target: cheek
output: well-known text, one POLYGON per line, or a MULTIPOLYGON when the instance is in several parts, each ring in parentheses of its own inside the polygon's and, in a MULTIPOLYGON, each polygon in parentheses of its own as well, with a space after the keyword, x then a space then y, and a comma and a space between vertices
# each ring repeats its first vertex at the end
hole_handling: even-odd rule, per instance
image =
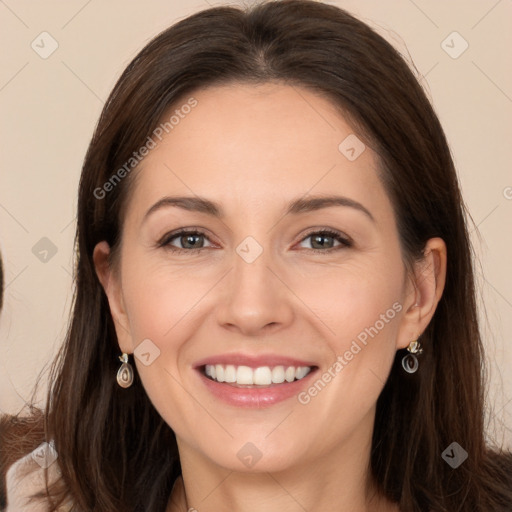
POLYGON ((349 349, 352 341, 358 339, 363 343, 369 339, 379 339, 381 346, 394 342, 394 338, 399 322, 399 314, 402 308, 401 304, 403 283, 402 268, 399 261, 394 264, 389 264, 392 260, 378 257, 352 261, 338 267, 327 270, 321 268, 315 269, 298 279, 288 281, 297 294, 320 321, 333 350, 339 354, 349 349))
POLYGON ((135 365, 147 395, 157 411, 179 436, 186 437, 191 425, 204 419, 196 404, 184 390, 185 375, 179 363, 189 341, 198 329, 198 322, 194 321, 198 301, 209 289, 204 279, 190 278, 190 273, 172 271, 168 268, 146 266, 142 273, 135 263, 125 266, 126 277, 123 283, 125 302, 130 323, 130 333, 135 351, 135 365))
POLYGON ((126 268, 126 278, 123 282, 124 297, 128 316, 130 320, 130 328, 133 340, 135 346, 144 339, 149 338, 163 350, 163 339, 168 344, 173 342, 178 337, 173 333, 180 332, 180 338, 184 336, 183 329, 188 323, 188 315, 193 315, 194 307, 208 289, 208 283, 200 276, 190 276, 190 272, 160 267, 146 267, 143 272, 135 265, 126 268))
POLYGON ((299 396, 299 401, 309 413, 304 419, 305 428, 313 428, 314 424, 328 424, 333 427, 324 433, 327 445, 335 442, 340 433, 348 434, 373 408, 386 381, 396 353, 395 345, 403 307, 401 303, 402 280, 401 267, 393 268, 388 267, 385 273, 376 265, 338 273, 338 281, 333 278, 323 280, 321 289, 308 293, 308 304, 328 327, 328 335, 324 336, 332 352, 331 360, 315 382, 299 396))

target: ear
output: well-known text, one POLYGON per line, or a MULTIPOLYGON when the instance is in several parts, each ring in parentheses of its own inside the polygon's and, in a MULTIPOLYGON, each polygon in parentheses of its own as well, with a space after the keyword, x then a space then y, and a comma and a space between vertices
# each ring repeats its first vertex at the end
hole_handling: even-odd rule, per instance
POLYGON ((110 247, 106 241, 102 241, 96 245, 93 254, 93 260, 97 276, 107 296, 117 336, 119 346, 121 351, 128 354, 133 353, 133 343, 130 333, 128 316, 126 313, 120 280, 120 272, 114 272, 109 259, 110 253, 110 247))
POLYGON ((429 239, 425 247, 423 260, 414 263, 414 276, 409 276, 408 289, 405 295, 404 306, 404 311, 396 348, 401 349, 406 348, 410 342, 417 339, 427 327, 433 316, 444 289, 446 278, 447 252, 445 242, 439 237, 429 239))

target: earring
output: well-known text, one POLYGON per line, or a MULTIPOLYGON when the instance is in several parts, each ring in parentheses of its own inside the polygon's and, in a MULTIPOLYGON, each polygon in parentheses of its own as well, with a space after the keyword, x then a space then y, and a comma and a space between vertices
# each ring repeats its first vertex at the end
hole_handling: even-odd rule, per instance
POLYGON ((418 357, 417 359, 416 354, 422 354, 423 350, 419 341, 415 340, 411 341, 407 349, 409 353, 405 355, 402 359, 402 366, 406 372, 411 373, 415 373, 419 366, 418 357))
POLYGON ((119 360, 123 363, 120 367, 117 373, 117 383, 123 388, 127 388, 131 386, 133 382, 134 378, 134 374, 133 369, 131 365, 128 361, 128 354, 124 353, 120 357, 119 355, 119 360))

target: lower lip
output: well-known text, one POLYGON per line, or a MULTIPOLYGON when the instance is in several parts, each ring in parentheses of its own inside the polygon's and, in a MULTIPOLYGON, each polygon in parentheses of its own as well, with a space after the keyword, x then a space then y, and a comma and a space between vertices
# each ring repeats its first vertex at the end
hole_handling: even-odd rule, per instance
POLYGON ((308 385, 311 378, 316 372, 318 368, 314 368, 303 378, 289 383, 285 382, 281 384, 273 384, 267 387, 238 387, 228 384, 217 382, 207 377, 199 370, 197 370, 202 380, 210 392, 218 398, 230 405, 239 407, 256 408, 264 408, 293 397, 299 394, 302 389, 308 385))

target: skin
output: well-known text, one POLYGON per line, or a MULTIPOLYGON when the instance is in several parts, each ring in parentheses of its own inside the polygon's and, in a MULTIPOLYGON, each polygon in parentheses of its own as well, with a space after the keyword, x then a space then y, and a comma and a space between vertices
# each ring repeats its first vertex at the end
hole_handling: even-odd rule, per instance
POLYGON ((397 506, 375 494, 367 471, 376 404, 391 367, 396 350, 406 347, 426 329, 443 291, 446 269, 446 246, 438 237, 427 241, 424 258, 409 276, 403 263, 392 205, 377 175, 377 158, 368 146, 355 161, 349 161, 337 148, 353 130, 327 100, 305 89, 276 84, 217 86, 195 92, 198 105, 143 159, 123 223, 119 265, 111 269, 107 261, 110 248, 105 241, 97 245, 93 254, 97 272, 108 297, 121 352, 132 353, 142 340, 149 339, 161 353, 148 367, 135 357, 136 366, 151 402, 176 434, 183 472, 169 500, 169 512, 194 508, 201 512, 236 510, 241 512, 282 511, 397 511, 397 506), (242 409, 220 402, 204 386, 193 366, 200 358, 230 352, 254 354, 270 352, 315 361, 321 373, 331 368, 337 355, 343 355, 360 332, 374 324, 396 301, 403 307, 306 406, 294 398, 262 409, 242 409), (366 206, 376 221, 353 207, 336 206, 305 213, 284 215, 287 204, 295 198, 319 194, 341 194, 366 206), (226 212, 222 219, 170 206, 159 209, 143 220, 148 209, 165 195, 201 196, 218 202, 226 212), (171 242, 182 254, 157 245, 162 236, 182 227, 199 228, 207 234, 195 241, 178 236, 171 242), (334 238, 325 239, 329 253, 309 235, 326 227, 353 238, 354 246, 346 247, 334 238), (254 262, 248 264, 235 250, 247 236, 253 237, 264 250, 254 262), (249 469, 236 455, 247 442, 254 444, 263 456, 249 469), (199 253, 192 247, 207 247, 199 253))

